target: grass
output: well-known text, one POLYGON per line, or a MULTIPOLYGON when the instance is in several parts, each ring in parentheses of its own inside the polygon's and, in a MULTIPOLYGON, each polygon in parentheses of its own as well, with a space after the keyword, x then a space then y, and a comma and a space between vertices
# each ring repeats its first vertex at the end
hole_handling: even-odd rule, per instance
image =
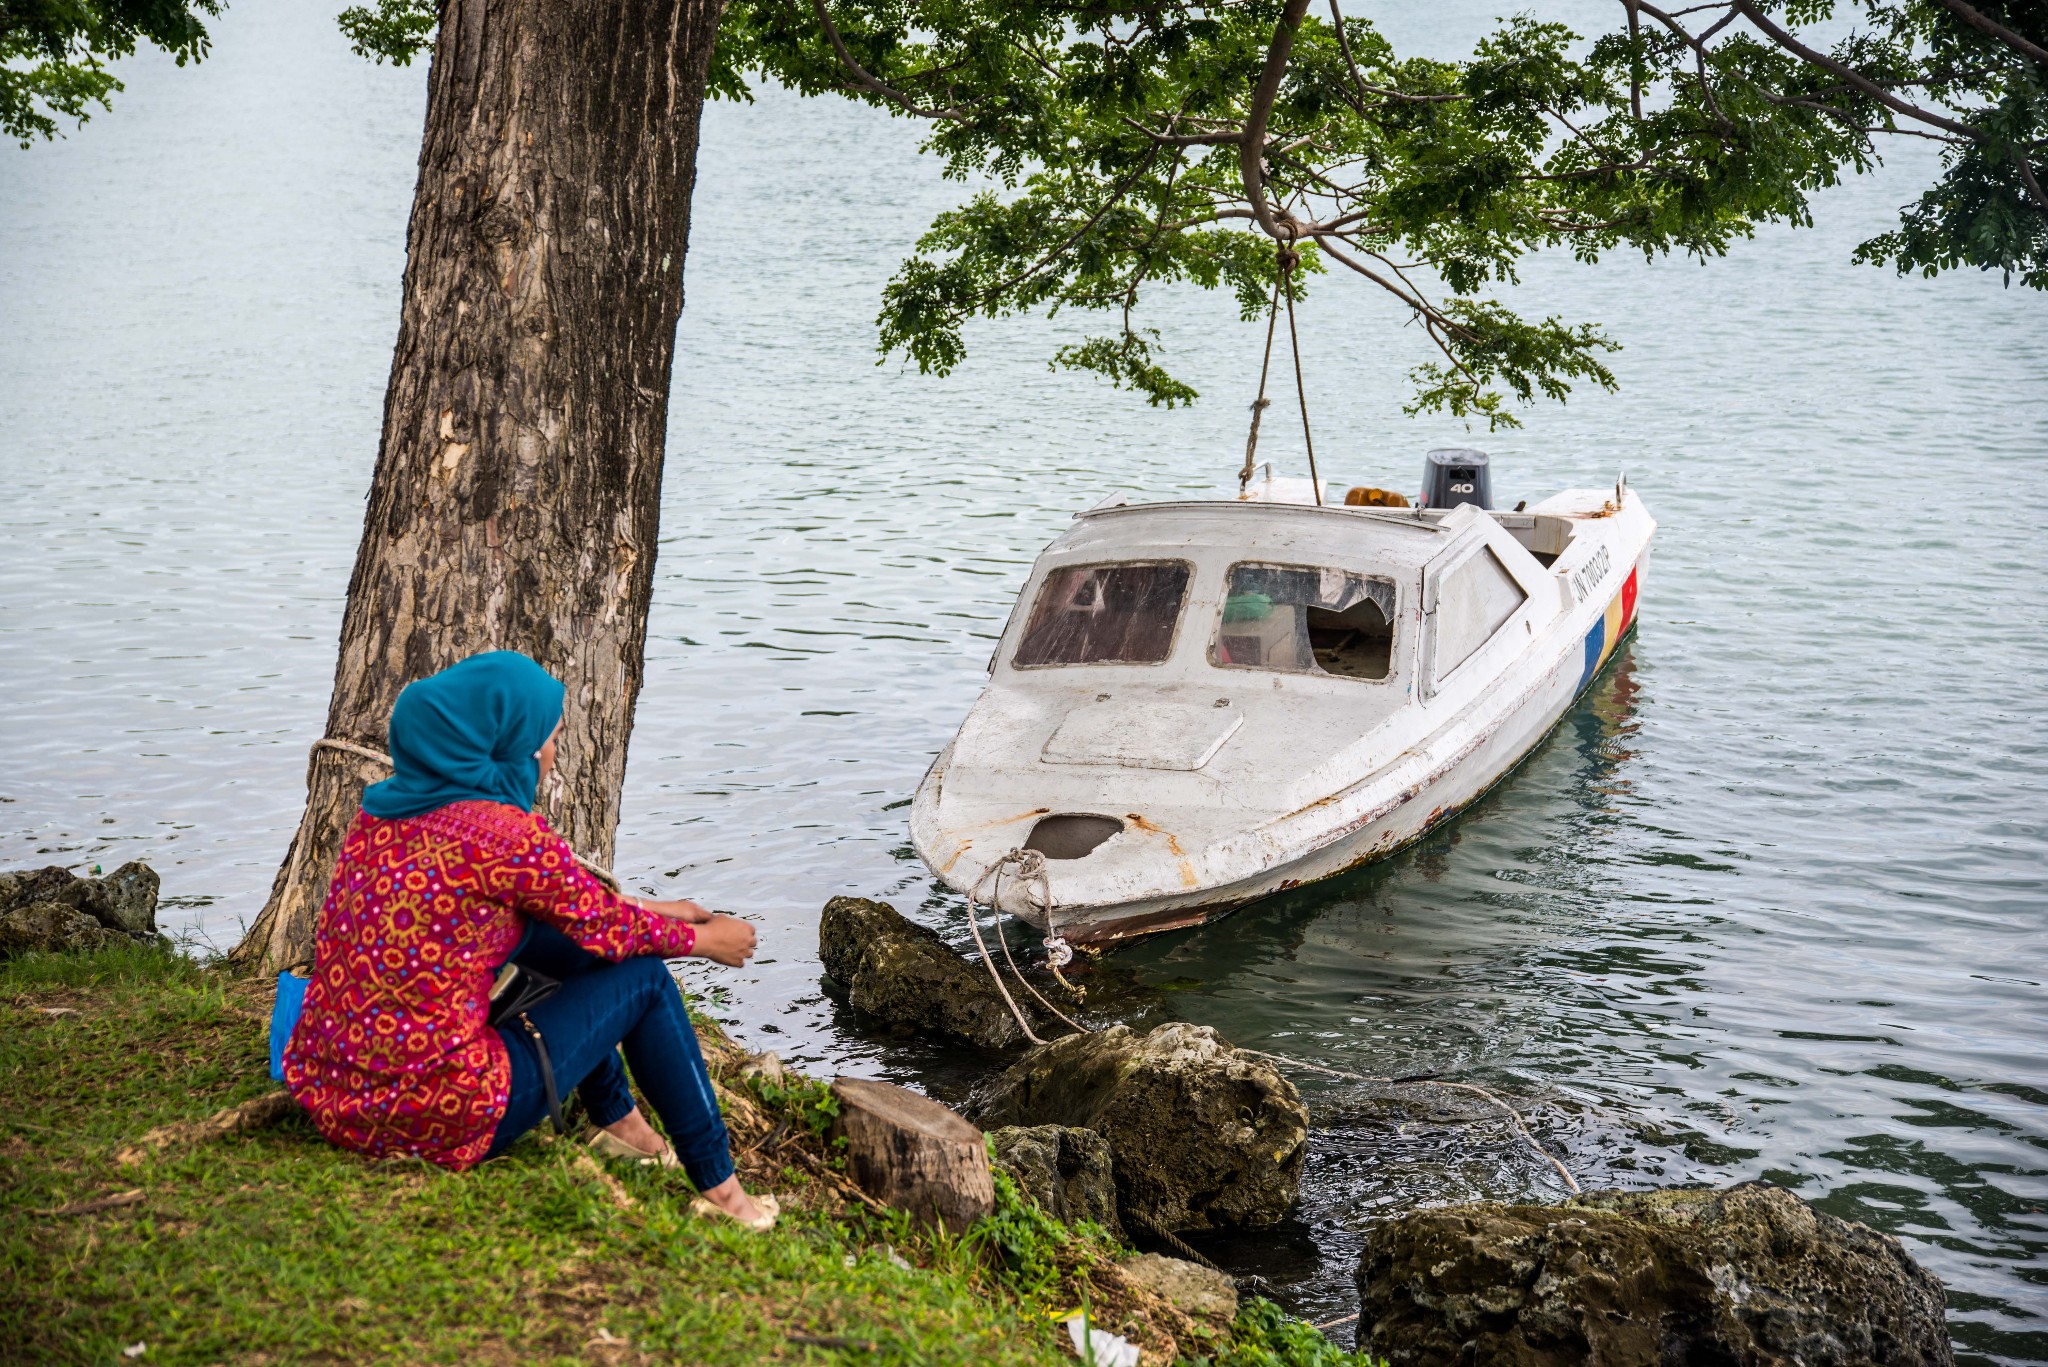
POLYGON ((535 1135, 465 1175, 417 1162, 372 1162, 326 1145, 302 1118, 198 1143, 172 1143, 127 1165, 114 1156, 154 1127, 191 1121, 274 1089, 267 1072, 268 990, 152 947, 124 946, 84 957, 30 956, 0 966, 0 1282, 0 1362, 109 1364, 140 1342, 142 1364, 444 1362, 1025 1364, 1072 1361, 1057 1319, 1085 1302, 1100 1326, 1132 1334, 1152 1364, 1175 1358, 1223 1367, 1318 1367, 1362 1362, 1257 1301, 1231 1326, 1205 1326, 1119 1285, 1108 1236, 1049 1220, 1005 1182, 998 1212, 960 1238, 914 1235, 904 1218, 854 1203, 821 1138, 831 1099, 808 1081, 740 1081, 737 1050, 708 1039, 748 1183, 784 1196, 785 1220, 765 1237, 688 1216, 689 1188, 674 1173, 598 1167, 575 1146, 535 1135), (139 1202, 92 1213, 56 1214, 64 1206, 138 1189, 139 1202))

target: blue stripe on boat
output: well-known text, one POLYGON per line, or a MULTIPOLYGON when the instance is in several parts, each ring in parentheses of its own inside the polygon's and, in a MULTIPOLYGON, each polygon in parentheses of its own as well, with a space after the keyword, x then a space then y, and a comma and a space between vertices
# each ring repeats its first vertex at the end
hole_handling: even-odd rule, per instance
POLYGON ((1605 644, 1606 621, 1604 617, 1596 621, 1584 640, 1584 664, 1578 686, 1582 690, 1593 676, 1600 662, 1605 644))

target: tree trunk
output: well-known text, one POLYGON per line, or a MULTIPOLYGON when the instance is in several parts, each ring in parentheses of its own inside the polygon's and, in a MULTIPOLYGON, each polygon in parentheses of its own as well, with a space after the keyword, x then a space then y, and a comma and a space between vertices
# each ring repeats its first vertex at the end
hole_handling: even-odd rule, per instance
MULTIPOLYGON (((435 46, 396 348, 378 457, 343 623, 326 736, 384 749, 387 718, 402 686, 479 651, 509 647, 529 654, 568 685, 557 792, 542 807, 580 853, 609 863, 650 602, 669 389, 703 93, 723 0, 447 0, 435 46)), ((307 809, 262 913, 232 957, 266 971, 311 958, 314 920, 364 783, 385 775, 378 764, 326 749, 314 756, 307 809)))
POLYGON ((847 1173, 863 1191, 891 1206, 908 1211, 918 1220, 962 1233, 974 1220, 993 1211, 994 1191, 984 1135, 978 1128, 945 1106, 899 1086, 878 1081, 841 1078, 831 1085, 841 1108, 832 1133, 846 1140, 847 1173))

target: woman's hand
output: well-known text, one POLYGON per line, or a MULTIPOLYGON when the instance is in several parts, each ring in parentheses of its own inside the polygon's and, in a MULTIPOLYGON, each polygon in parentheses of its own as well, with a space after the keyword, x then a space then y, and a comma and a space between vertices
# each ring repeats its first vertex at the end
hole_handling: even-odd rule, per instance
POLYGON ((755 953, 757 938, 754 927, 744 920, 721 914, 710 915, 697 929, 692 957, 703 957, 731 967, 742 967, 755 953))
POLYGON ((635 903, 646 911, 693 925, 701 925, 712 919, 713 913, 693 901, 682 899, 671 901, 658 901, 647 898, 634 898, 635 903))

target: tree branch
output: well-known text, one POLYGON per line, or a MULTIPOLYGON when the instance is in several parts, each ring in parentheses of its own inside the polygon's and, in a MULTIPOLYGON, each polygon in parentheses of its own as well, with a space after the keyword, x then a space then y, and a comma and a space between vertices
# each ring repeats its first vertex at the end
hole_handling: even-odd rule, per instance
POLYGON ((1288 0, 1276 29, 1240 135, 1240 168, 1248 202, 1260 227, 1277 240, 1290 241, 1300 235, 1299 227, 1291 217, 1277 218, 1264 193, 1264 151, 1269 120, 1296 36, 1310 0, 1288 0))
POLYGON ((1242 141, 1243 135, 1242 131, 1192 134, 1163 134, 1153 131, 1137 120, 1125 115, 1122 122, 1160 146, 1179 148, 1207 145, 1235 145, 1242 141))
MULTIPOLYGON (((1159 153, 1154 148, 1135 169, 1113 188, 1109 196, 1083 224, 1058 245, 1045 253, 1029 266, 989 289, 982 291, 976 301, 976 307, 983 307, 1034 276, 1061 256, 1097 225, 1121 200, 1135 182, 1150 170, 1159 153)), ((960 318, 968 315, 956 314, 960 318)))
POLYGON ((920 106, 908 96, 881 81, 863 67, 854 59, 829 15, 824 0, 813 0, 813 9, 842 67, 862 87, 917 116, 955 121, 966 121, 969 116, 967 111, 955 108, 929 109, 920 106))
POLYGON ((1329 0, 1335 34, 1353 80, 1361 92, 1378 97, 1416 103, 1436 103, 1462 100, 1468 97, 1460 93, 1432 94, 1418 95, 1365 82, 1354 57, 1337 0, 1329 0))
POLYGON ((2044 193, 2044 188, 2024 155, 2015 150, 2012 159, 2023 182, 2043 214, 2048 216, 2048 193, 2044 193))
POLYGON ((1734 0, 1735 8, 1757 28, 1781 47, 1810 64, 1834 75, 1896 113, 1969 137, 1981 143, 1985 139, 1982 131, 1971 126, 1924 110, 1898 97, 1851 67, 1805 44, 1755 7, 1749 0, 1734 0))
POLYGON ((1422 297, 1372 270, 1363 263, 1338 250, 1326 240, 1318 240, 1318 246, 1327 255, 1378 285, 1408 306, 1424 325, 1426 335, 1457 371, 1477 389, 1481 383, 1461 358, 1456 355, 1446 340, 1446 333, 1464 334, 1465 330, 1437 310, 1422 297))
POLYGON ((2048 67, 2048 50, 2000 24, 1961 0, 1935 0, 1943 7, 1971 27, 2009 46, 2037 64, 2048 67))

